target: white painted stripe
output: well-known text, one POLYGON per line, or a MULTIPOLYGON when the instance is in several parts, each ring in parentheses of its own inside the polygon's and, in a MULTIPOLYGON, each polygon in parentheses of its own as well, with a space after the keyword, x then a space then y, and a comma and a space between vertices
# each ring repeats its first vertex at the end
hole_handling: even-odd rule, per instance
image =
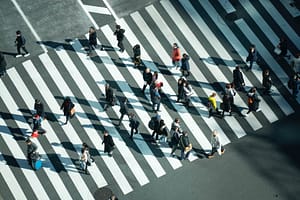
MULTIPOLYGON (((162 167, 159 163, 157 159, 153 154, 147 144, 142 137, 139 134, 134 137, 139 139, 135 140, 137 146, 140 150, 146 160, 156 176, 160 177, 166 174, 162 167)), ((89 71, 91 75, 95 81, 99 86, 99 87, 104 95, 105 91, 104 87, 105 83, 104 79, 97 69, 95 65, 90 59, 86 57, 85 53, 81 50, 81 46, 79 42, 76 40, 73 44, 72 42, 73 48, 77 50, 76 51, 79 57, 84 64, 86 66, 90 66, 86 68, 89 69, 93 66, 94 71, 89 71)), ((105 51, 100 51, 96 50, 97 54, 102 57, 101 58, 108 70, 111 70, 115 68, 115 66, 108 55, 105 51)), ((131 93, 132 96, 128 97, 129 101, 133 98, 137 98, 134 96, 132 91, 131 93)), ((112 75, 117 75, 120 73, 115 72, 115 69, 114 72, 110 71, 112 75)), ((122 92, 126 95, 128 91, 129 90, 126 90, 122 92)), ((117 82, 122 79, 117 78, 113 78, 118 81, 117 82)), ((141 104, 138 108, 142 108, 141 104)), ((143 116, 147 116, 145 112, 143 116)), ((119 111, 115 112, 119 114, 119 111)), ((123 82, 126 83, 126 81, 123 82)))
MULTIPOLYGON (((183 1, 181 0, 180 2, 192 18, 194 22, 197 26, 202 32, 211 45, 213 46, 215 50, 223 60, 230 70, 233 72, 237 63, 235 63, 233 58, 231 57, 223 46, 201 17, 188 1, 183 1)), ((207 68, 211 71, 211 72, 220 82, 229 83, 231 82, 224 76, 219 68, 219 66, 215 65, 212 67, 207 68)), ((265 114, 266 117, 271 123, 278 120, 275 113, 273 113, 272 109, 265 103, 263 99, 261 99, 261 107, 263 103, 265 105, 262 109, 269 114, 265 114)), ((254 115, 251 115, 245 119, 253 129, 253 130, 257 130, 262 127, 262 125, 257 119, 254 115)), ((248 107, 247 105, 238 94, 237 94, 234 99, 236 105, 246 108, 248 107)), ((247 83, 250 82, 245 75, 244 81, 247 83)), ((222 86, 225 87, 225 85, 222 86)))
POLYGON ((271 15, 272 19, 280 26, 282 30, 290 39, 297 48, 300 49, 300 38, 299 36, 289 24, 282 16, 280 13, 273 5, 270 1, 259 1, 270 15, 271 15))
MULTIPOLYGON (((15 199, 19 200, 23 200, 27 198, 26 197, 22 189, 12 171, 8 165, 7 165, 1 152, 0 153, 0 171, 5 182, 8 186, 11 192, 15 199)), ((7 137, 7 139, 6 139, 3 138, 5 142, 5 144, 7 140, 13 140, 12 135, 7 126, 5 122, 1 116, 0 118, 0 126, 2 126, 0 133, 2 136, 3 137, 7 137)), ((17 145, 14 145, 14 149, 15 147, 17 145)))
MULTIPOLYGON (((47 54, 44 54, 39 56, 39 57, 41 61, 44 65, 50 75, 59 89, 61 93, 71 98, 72 102, 76 104, 76 112, 81 113, 80 115, 77 115, 78 120, 79 120, 83 127, 89 135, 93 135, 94 137, 90 139, 92 140, 90 141, 97 141, 96 135, 98 135, 97 131, 92 127, 88 126, 83 126, 87 124, 91 124, 91 123, 78 102, 69 88, 67 83, 66 83, 56 67, 50 58, 47 54)), ((104 177, 97 167, 95 166, 97 165, 90 165, 89 170, 90 174, 99 188, 107 185, 107 182, 106 182, 104 177)), ((99 146, 100 143, 98 143, 94 146, 99 146)))
POLYGON ((104 7, 94 6, 88 5, 84 5, 85 9, 89 12, 100 14, 111 15, 110 11, 106 8, 104 7))
MULTIPOLYGON (((240 41, 238 39, 231 30, 222 19, 220 15, 218 13, 209 2, 208 0, 202 0, 204 1, 199 1, 199 2, 202 6, 211 16, 211 18, 218 27, 224 34, 224 35, 236 51, 240 53, 239 54, 245 61, 248 54, 248 50, 244 48, 240 41)), ((274 99, 276 103, 279 102, 279 107, 284 111, 286 115, 288 115, 295 111, 288 105, 284 98, 281 95, 277 89, 273 86, 272 88, 273 92, 272 98, 274 99), (282 100, 283 104, 280 104, 282 100)), ((274 60, 271 55, 267 52, 267 54, 266 55, 263 51, 264 59, 267 62, 272 62, 268 65, 274 67, 278 66, 278 65, 274 60), (270 55, 267 57, 265 56, 270 55)), ((256 73, 256 70, 252 70, 252 71, 258 80, 262 80, 261 74, 256 73)), ((258 48, 260 53, 265 48, 259 47, 258 48)), ((257 42, 253 41, 253 44, 254 42, 257 46, 257 42)), ((248 83, 245 84, 249 85, 248 83)))
MULTIPOLYGON (((59 121, 61 121, 65 119, 62 114, 57 114, 63 112, 60 110, 60 106, 56 101, 56 100, 50 91, 47 85, 44 80, 36 69, 32 62, 30 60, 23 62, 24 69, 25 69, 33 81, 33 82, 39 90, 45 101, 48 105, 51 110, 48 110, 53 113, 58 120, 59 121)), ((79 150, 81 146, 82 142, 74 129, 70 124, 62 127, 64 131, 68 137, 69 141, 73 144, 75 149, 79 150)), ((83 180, 78 178, 77 181, 79 182, 74 182, 74 184, 84 199, 85 198, 93 198, 93 196, 87 186, 83 180)), ((75 106, 76 108, 76 103, 75 106)))
MULTIPOLYGON (((177 105, 175 102, 176 100, 176 94, 171 87, 168 82, 164 77, 165 76, 160 76, 161 80, 164 84, 163 88, 164 92, 170 100, 170 102, 178 112, 185 123, 191 125, 187 128, 189 128, 191 134, 194 134, 194 136, 199 144, 200 144, 202 148, 206 150, 211 148, 211 146, 209 142, 203 133, 203 132, 199 127, 195 121, 186 109, 185 107, 177 105)), ((161 53, 157 54, 163 58, 160 60, 165 61, 165 65, 171 65, 171 61, 171 60, 169 56, 165 51, 160 51, 164 49, 163 48, 148 26, 144 21, 137 11, 136 13, 132 14, 132 18, 143 33, 147 34, 146 38, 150 43, 153 47, 155 49, 161 53), (170 62, 166 63, 169 59, 170 61, 170 62)), ((148 67, 154 71, 160 71, 155 65, 153 62, 144 62, 147 66, 148 67)), ((152 60, 148 54, 142 50, 143 51, 143 55, 146 55, 145 60, 149 60, 152 61, 152 60)), ((130 40, 129 36, 127 40, 130 40)))
MULTIPOLYGON (((55 51, 76 83, 81 83, 77 85, 96 114, 96 115, 100 114, 100 110, 104 110, 100 106, 97 99, 83 78, 71 59, 68 55, 66 51, 61 47, 61 48, 55 50, 55 51)), ((102 157, 105 163, 108 167, 119 186, 124 194, 126 194, 134 190, 131 187, 125 176, 117 164, 114 158, 111 158, 105 155, 102 157)), ((89 128, 87 134, 93 142, 95 146, 100 146, 98 145, 103 143, 100 137, 95 137, 98 135, 97 131, 93 128, 89 128)), ((117 138, 114 134, 118 131, 115 131, 110 134, 116 139, 114 141, 119 151, 125 150, 125 148, 121 148, 127 146, 123 143, 118 141, 122 138, 121 137, 117 138)), ((103 127, 113 127, 112 123, 106 122, 108 121, 103 120, 103 127)), ((83 116, 81 120, 79 117, 78 115, 78 119, 82 121, 88 116, 83 116)), ((85 122, 84 124, 91 124, 91 122, 85 122)), ((90 66, 86 64, 87 68, 90 66)), ((84 113, 83 109, 81 112, 84 113)), ((103 152, 104 148, 102 151, 103 152)))
MULTIPOLYGON (((25 176, 25 177, 30 185, 35 187, 34 188, 33 190, 38 199, 49 199, 48 195, 40 181, 36 175, 34 170, 31 169, 27 162, 27 158, 26 157, 13 138, 7 134, 3 134, 3 139, 5 139, 8 147, 14 147, 9 149, 12 153, 17 162, 25 176)), ((30 128, 26 121, 24 117, 22 117, 22 113, 18 110, 18 107, 14 101, 14 100, 2 81, 0 79, 1 97, 2 99, 8 109, 10 113, 13 117, 14 118, 17 125, 20 129, 25 136, 27 132, 31 132, 30 128)), ((40 144, 36 144, 39 146, 39 152, 41 149, 40 144)))
POLYGON ((116 20, 120 19, 118 17, 110 5, 107 0, 102 0, 105 5, 113 16, 115 20, 116 20))
POLYGON ((18 11, 19 13, 22 17, 29 28, 34 36, 36 40, 37 41, 41 43, 38 44, 40 44, 41 47, 46 54, 48 50, 47 49, 43 43, 40 42, 42 41, 41 39, 33 27, 24 13, 19 5, 16 0, 11 0, 14 5, 18 11))
POLYGON ((88 11, 85 6, 82 2, 81 0, 77 0, 78 3, 82 8, 83 9, 87 16, 90 20, 95 28, 95 29, 99 29, 99 26, 98 25, 88 11))
MULTIPOLYGON (((281 80, 284 85, 288 82, 288 77, 272 56, 263 45, 261 42, 252 31, 248 25, 246 24, 244 20, 240 19, 240 20, 235 21, 236 24, 249 40, 253 42, 258 50, 264 57, 265 62, 269 64, 268 65, 272 67, 272 69, 277 76, 281 76, 281 80), (287 76, 284 79, 283 76, 287 76), (286 80, 286 82, 283 81, 286 80)), ((275 92, 273 92, 272 96, 274 100, 285 114, 288 115, 294 112, 293 108, 289 105, 287 101, 282 97, 276 87, 275 86, 271 89, 275 92)))
MULTIPOLYGON (((39 144, 39 152, 43 154, 43 157, 45 157, 47 161, 43 163, 45 170, 49 175, 48 176, 51 183, 55 183, 54 186, 56 189, 59 196, 60 194, 61 198, 69 199, 72 199, 65 186, 58 175, 55 168, 54 167, 48 158, 47 159, 46 153, 41 147, 40 143, 36 143, 39 144)), ((15 86, 17 90, 23 98, 24 102, 25 102, 27 107, 30 108, 34 105, 34 98, 26 86, 18 72, 17 72, 15 68, 13 68, 10 73, 10 77, 11 79, 15 84, 15 86)), ((56 136, 54 131, 49 124, 47 120, 43 121, 42 126, 48 132, 43 136, 46 136, 49 141, 53 144, 59 144, 61 143, 56 136), (48 139, 52 137, 51 136, 56 138, 54 139, 48 139)), ((62 164, 66 163, 66 159, 68 158, 68 154, 67 154, 62 147, 59 147, 63 150, 57 151, 57 155, 64 155, 65 159, 63 160, 62 164)), ((55 145, 52 146, 54 150, 59 148, 55 145)), ((72 162, 70 158, 68 162, 70 167, 71 164, 72 162)), ((74 181, 78 181, 78 179, 73 179, 74 181)), ((44 55, 48 55, 46 54, 41 54, 44 55)), ((81 188, 76 188, 79 189, 81 188)))
POLYGON ((295 18, 299 16, 300 16, 300 12, 297 8, 296 6, 291 6, 291 4, 295 1, 291 0, 287 1, 289 0, 280 0, 281 4, 286 8, 291 15, 295 18))
MULTIPOLYGON (((188 54, 188 51, 184 49, 183 45, 181 45, 179 41, 168 26, 165 21, 161 18, 159 14, 153 6, 150 6, 146 8, 148 12, 152 17, 157 24, 157 25, 161 24, 164 26, 160 26, 161 28, 161 32, 165 35, 171 46, 174 41, 178 41, 178 43, 180 47, 182 52, 187 52, 188 54)), ((245 131, 242 129, 237 129, 235 128, 240 126, 235 118, 229 118, 225 117, 224 119, 229 125, 235 133, 236 134, 238 138, 242 137, 246 135, 245 131)), ((224 76, 220 70, 218 70, 218 66, 214 65, 212 65, 207 68, 216 76, 218 80, 221 78, 223 82, 228 83, 230 82, 224 77, 224 76)), ((193 96, 193 100, 196 100, 195 104, 192 100, 192 102, 200 114, 203 113, 203 110, 200 110, 199 107, 204 107, 199 104, 197 106, 197 102, 201 102, 201 101, 194 91, 193 91, 195 95, 193 96)), ((210 119, 206 117, 206 113, 205 117, 202 117, 211 129, 212 130, 216 129, 212 123, 213 121, 216 125, 218 123, 212 118, 210 119)), ((191 68, 192 73, 198 69, 197 65, 195 63, 191 57, 189 61, 190 62, 191 68)), ((204 80, 205 80, 206 84, 209 85, 208 81, 205 79, 198 79, 202 81, 201 82, 200 87, 204 80)), ((210 90, 207 94, 208 97, 213 91, 213 88, 210 87, 211 91, 210 90)), ((195 38, 193 36, 187 35, 186 36, 187 38, 191 39, 195 38)), ((177 14, 175 13, 170 13, 169 11, 169 13, 171 17, 177 14)), ((219 134, 224 134, 225 136, 225 133, 219 131, 219 134)), ((195 44, 193 40, 190 44, 195 44)), ((190 33, 186 32, 182 34, 188 34, 190 33)), ((216 128, 220 130, 220 127, 216 128)), ((196 51, 198 50, 194 47, 196 51)), ((181 29, 180 27, 177 28, 181 29)), ((209 62, 212 63, 214 62, 209 62)))
MULTIPOLYGON (((130 73, 134 76, 134 79, 138 85, 145 82, 144 81, 141 72, 137 69, 132 68, 133 64, 128 58, 130 57, 125 50, 123 53, 119 52, 117 52, 119 57, 126 66, 126 67, 130 73)), ((151 116, 147 115, 146 114, 146 112, 143 107, 139 100, 135 95, 130 95, 132 96, 127 97, 137 114, 139 115, 141 114, 140 118, 143 119, 144 124, 148 129, 148 123, 150 120, 151 116), (143 113, 141 113, 141 110, 143 110, 143 113), (147 118, 145 118, 146 115, 147 118)), ((175 159, 169 156, 171 152, 170 146, 166 145, 161 145, 160 148, 163 153, 174 170, 182 166, 181 162, 177 159, 175 159)), ((165 122, 168 125, 172 125, 171 124, 174 119, 172 119, 163 105, 161 104, 160 110, 163 112, 160 112, 162 118, 165 122)), ((113 44, 115 41, 115 37, 111 34, 110 34, 112 31, 109 26, 105 26, 101 29, 104 34, 110 43, 113 44)), ((114 71, 111 71, 111 74, 115 75, 115 80, 122 81, 126 82, 125 78, 122 75, 116 66, 114 66, 114 71)), ((126 93, 133 94, 133 92, 129 86, 128 88, 128 84, 122 87, 125 89, 126 93)), ((125 126, 129 132, 130 133, 129 123, 125 121, 125 126)), ((108 70, 111 70, 111 67, 109 67, 108 70)), ((150 128, 148 131, 151 132, 150 128)), ((148 100, 150 101, 149 97, 148 100)))
MULTIPOLYGON (((227 14, 237 11, 235 9, 229 1, 230 0, 219 0, 219 2, 226 11, 227 13, 227 14)), ((192 16, 191 13, 190 16, 192 16)))

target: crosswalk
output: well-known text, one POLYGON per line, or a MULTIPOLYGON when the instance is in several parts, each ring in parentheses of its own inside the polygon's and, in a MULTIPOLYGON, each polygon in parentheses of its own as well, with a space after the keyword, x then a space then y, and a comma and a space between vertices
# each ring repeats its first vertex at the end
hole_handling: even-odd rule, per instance
MULTIPOLYGON (((211 146, 209 141, 211 132, 216 129, 219 133, 221 142, 225 145, 293 113, 300 102, 300 98, 293 99, 287 85, 288 78, 292 72, 288 67, 288 60, 277 60, 273 54, 273 50, 283 33, 290 42, 289 54, 295 55, 299 46, 299 38, 291 23, 290 25, 270 1, 255 2, 244 0, 238 2, 242 7, 243 14, 239 13, 233 23, 223 16, 237 11, 229 1, 189 0, 180 0, 176 1, 162 0, 116 21, 125 31, 125 43, 126 50, 122 53, 117 50, 117 42, 113 34, 114 24, 102 26, 98 32, 99 43, 112 47, 103 51, 96 49, 92 57, 87 57, 84 49, 88 35, 82 36, 23 63, 8 70, 6 76, 0 80, 1 97, 0 140, 4 145, 0 147, 0 168, 3 180, 10 191, 4 191, 14 199, 91 199, 98 188, 109 187, 117 194, 125 195, 168 173, 198 159, 197 150, 209 150, 211 146), (261 112, 250 113, 248 117, 234 116, 226 116, 222 119, 215 117, 209 118, 205 103, 206 99, 212 92, 217 91, 217 101, 220 105, 223 88, 232 81, 232 72, 237 64, 243 66, 248 53, 247 49, 251 43, 255 44, 264 63, 263 65, 254 64, 252 71, 243 71, 247 91, 254 85, 261 89, 262 69, 270 68, 274 82, 271 96, 260 96, 261 112), (148 127, 148 122, 153 115, 148 89, 144 95, 141 90, 143 85, 142 70, 133 67, 132 48, 136 44, 141 44, 143 65, 159 73, 159 80, 163 82, 164 99, 159 113, 169 127, 177 116, 181 121, 183 129, 188 131, 194 150, 187 163, 170 156, 171 148, 166 144, 156 145, 149 142, 151 131, 148 127), (31 127, 28 122, 36 97, 43 102, 49 119, 44 121, 42 126, 48 132, 34 141, 37 145, 44 164, 42 170, 34 171, 28 166, 26 159, 26 145, 23 139, 31 135, 31 127), (181 51, 190 55, 191 75, 187 78, 193 87, 192 108, 187 108, 180 104, 176 103, 177 81, 181 73, 172 66, 170 55, 173 42, 178 43, 181 51), (129 139, 130 131, 128 118, 124 119, 119 127, 115 126, 120 116, 118 104, 104 112, 103 103, 106 82, 116 89, 118 98, 128 98, 130 105, 130 111, 135 113, 141 123, 140 134, 134 135, 133 141, 129 139), (90 175, 85 175, 79 170, 78 161, 81 145, 84 141, 89 145, 96 162, 89 167, 90 175), (65 118, 59 108, 65 96, 70 97, 76 108, 76 115, 67 125, 63 125, 65 118), (116 146, 113 157, 107 156, 102 145, 102 133, 106 128, 112 136, 116 146), (266 17, 265 9, 275 21, 266 17)), ((247 99, 245 93, 239 92, 235 97, 235 103, 241 113, 247 112, 247 99)))

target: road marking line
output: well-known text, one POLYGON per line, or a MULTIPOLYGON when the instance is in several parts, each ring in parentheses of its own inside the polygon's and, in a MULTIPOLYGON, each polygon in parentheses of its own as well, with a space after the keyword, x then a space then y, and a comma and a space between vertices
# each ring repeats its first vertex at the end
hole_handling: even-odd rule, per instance
POLYGON ((111 12, 109 11, 110 10, 104 7, 94 6, 88 5, 84 5, 85 9, 89 12, 96 13, 100 14, 111 15, 111 12))
POLYGON ((88 18, 89 18, 93 25, 95 29, 99 29, 99 26, 98 25, 88 11, 85 6, 82 2, 81 0, 77 0, 79 4, 82 8, 86 14, 88 18))
POLYGON ((106 6, 114 18, 115 20, 119 20, 119 18, 114 11, 110 5, 107 1, 108 0, 103 0, 103 2, 106 6))
MULTIPOLYGON (((19 5, 16 1, 17 0, 11 0, 12 2, 15 6, 19 13, 22 17, 31 31, 37 41, 37 42, 41 42, 42 41, 38 34, 36 32, 26 16, 22 10, 19 5)), ((44 44, 40 43, 39 43, 44 52, 47 53, 48 51, 44 44)))

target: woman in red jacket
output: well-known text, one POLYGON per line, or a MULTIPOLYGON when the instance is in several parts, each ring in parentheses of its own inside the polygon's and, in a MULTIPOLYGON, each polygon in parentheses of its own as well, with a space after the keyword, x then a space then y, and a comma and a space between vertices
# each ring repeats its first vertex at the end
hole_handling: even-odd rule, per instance
POLYGON ((181 57, 180 50, 177 44, 178 43, 174 43, 173 45, 172 54, 172 61, 173 65, 177 68, 176 69, 180 68, 180 63, 181 57))

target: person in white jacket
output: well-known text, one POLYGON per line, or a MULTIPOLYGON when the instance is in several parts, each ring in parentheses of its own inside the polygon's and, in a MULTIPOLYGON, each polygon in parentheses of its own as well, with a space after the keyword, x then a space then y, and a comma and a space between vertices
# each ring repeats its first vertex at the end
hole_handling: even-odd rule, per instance
POLYGON ((224 148, 222 144, 221 146, 220 140, 218 136, 218 134, 216 130, 215 129, 212 133, 211 142, 212 148, 211 152, 208 156, 208 158, 213 158, 215 153, 218 152, 220 156, 221 155, 225 153, 225 149, 224 148))

